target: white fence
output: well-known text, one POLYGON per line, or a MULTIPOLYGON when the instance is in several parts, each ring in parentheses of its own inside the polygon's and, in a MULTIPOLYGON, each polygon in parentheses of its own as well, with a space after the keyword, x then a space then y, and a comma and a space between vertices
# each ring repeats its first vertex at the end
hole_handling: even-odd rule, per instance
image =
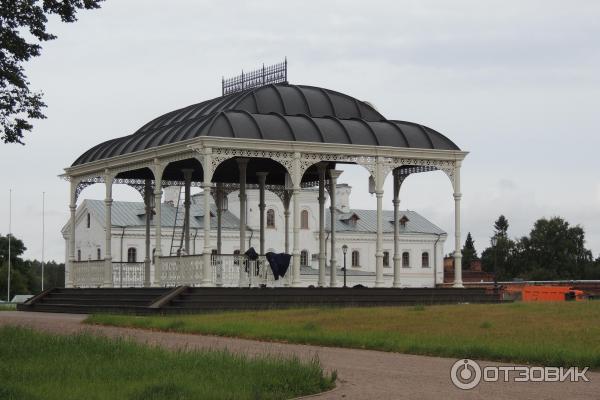
MULTIPOLYGON (((211 270, 208 276, 213 286, 226 287, 253 287, 266 286, 273 287, 287 285, 291 274, 291 268, 285 278, 276 281, 266 257, 260 256, 255 260, 249 260, 247 256, 236 254, 211 254, 209 269, 211 270)), ((191 286, 200 286, 202 282, 204 264, 202 255, 192 255, 188 256, 160 257, 155 265, 153 285, 168 287, 172 287, 184 285, 191 286)), ((80 262, 74 262, 72 266, 73 286, 87 288, 104 286, 107 269, 105 260, 91 260, 80 262)), ((143 287, 145 275, 145 262, 112 262, 112 287, 143 287)))
POLYGON ((145 262, 112 262, 113 272, 113 287, 144 287, 145 267, 145 262))
POLYGON ((257 260, 249 260, 246 255, 232 254, 212 254, 211 258, 212 280, 216 286, 237 287, 257 287, 265 285, 269 287, 278 286, 282 286, 288 279, 277 281, 275 280, 271 269, 266 257, 260 255, 257 260))
POLYGON ((86 261, 73 261, 71 270, 73 286, 76 287, 88 288, 101 287, 104 282, 104 278, 106 270, 106 262, 103 260, 90 260, 86 261))
POLYGON ((199 286, 202 280, 203 255, 192 255, 190 256, 160 257, 159 261, 155 267, 155 284, 160 286, 171 287, 183 285, 194 286, 199 286))

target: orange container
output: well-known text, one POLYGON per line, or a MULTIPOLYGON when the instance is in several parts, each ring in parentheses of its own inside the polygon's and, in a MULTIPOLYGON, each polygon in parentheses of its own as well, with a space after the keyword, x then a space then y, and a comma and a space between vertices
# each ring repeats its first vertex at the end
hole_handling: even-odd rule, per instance
POLYGON ((565 301, 569 300, 574 301, 582 301, 583 299, 584 292, 580 290, 576 290, 570 287, 562 286, 524 286, 522 292, 522 301, 565 301))

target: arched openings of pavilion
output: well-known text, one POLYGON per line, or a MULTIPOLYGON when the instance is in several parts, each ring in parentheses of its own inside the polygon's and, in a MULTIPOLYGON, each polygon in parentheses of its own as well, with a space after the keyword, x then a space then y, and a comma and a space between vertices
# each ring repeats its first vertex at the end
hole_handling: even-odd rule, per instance
POLYGON ((240 229, 239 236, 239 249, 243 254, 249 247, 247 231, 248 217, 247 189, 259 189, 259 247, 258 251, 261 256, 265 254, 265 237, 266 213, 265 192, 270 191, 276 194, 282 201, 284 210, 284 223, 285 247, 287 252, 289 248, 289 215, 290 195, 288 191, 289 180, 287 168, 279 162, 269 158, 255 157, 231 157, 213 163, 214 167, 211 179, 213 187, 212 191, 217 210, 217 253, 222 255, 221 226, 221 214, 227 206, 227 198, 230 193, 238 192, 240 229))
MULTIPOLYGON (((318 286, 323 287, 329 285, 331 288, 337 286, 337 275, 338 257, 341 248, 336 241, 336 223, 340 211, 345 212, 344 207, 340 207, 340 200, 345 203, 347 194, 337 190, 339 182, 348 179, 341 173, 347 170, 349 165, 360 165, 353 162, 338 163, 330 161, 321 161, 313 164, 307 167, 302 176, 301 183, 302 187, 318 187, 318 192, 319 214, 318 220, 319 226, 319 246, 318 259, 319 271, 318 286), (327 259, 329 253, 329 282, 326 281, 327 259), (329 232, 326 232, 326 219, 329 219, 329 232), (331 250, 327 251, 327 241, 331 250), (337 199, 336 196, 341 196, 341 199, 337 199), (328 206, 329 212, 326 211, 328 206)), ((368 177, 371 175, 367 168, 360 166, 359 167, 365 175, 364 183, 368 183, 368 177)))
MULTIPOLYGON (((385 204, 392 203, 394 212, 392 221, 394 230, 393 266, 394 272, 393 287, 401 287, 405 284, 401 279, 403 249, 400 241, 401 221, 403 214, 400 208, 409 209, 418 209, 434 221, 443 226, 452 225, 452 217, 454 213, 455 237, 460 236, 460 208, 456 201, 460 201, 460 187, 459 170, 460 166, 458 162, 457 167, 441 169, 433 166, 424 166, 404 165, 396 167, 387 176, 383 185, 385 204), (448 182, 453 190, 455 203, 454 208, 447 202, 443 200, 448 197, 448 182), (413 208, 411 204, 417 205, 413 208)), ((439 273, 444 271, 440 266, 444 253, 442 248, 438 248, 437 239, 434 243, 432 262, 433 284, 443 283, 443 276, 439 278, 439 273)), ((456 269, 454 286, 462 288, 462 276, 460 266, 456 269)), ((455 244, 454 256, 456 261, 458 244, 455 244)))
MULTIPOLYGON (((129 199, 136 199, 135 191, 141 194, 147 205, 152 192, 148 190, 153 174, 149 168, 142 168, 133 171, 116 173, 107 169, 101 175, 82 177, 70 177, 70 208, 69 259, 66 281, 67 286, 77 286, 75 268, 76 240, 75 236, 77 203, 85 190, 87 195, 91 195, 95 197, 102 197, 101 193, 104 192, 104 217, 105 243, 101 252, 104 256, 104 260, 94 260, 95 268, 102 271, 102 281, 99 285, 109 287, 114 285, 112 246, 112 208, 115 189, 118 194, 129 199), (125 185, 114 185, 119 182, 125 185)), ((150 275, 146 272, 146 277, 150 275)), ((149 285, 149 281, 144 283, 149 285)))

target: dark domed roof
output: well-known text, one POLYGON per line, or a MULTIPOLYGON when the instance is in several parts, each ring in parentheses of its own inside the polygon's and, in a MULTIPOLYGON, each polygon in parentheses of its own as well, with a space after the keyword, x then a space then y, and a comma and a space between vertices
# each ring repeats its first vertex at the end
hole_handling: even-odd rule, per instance
POLYGON ((347 95, 318 87, 278 83, 255 88, 206 101, 167 113, 151 121, 131 135, 107 141, 88 150, 74 162, 73 166, 170 144, 201 136, 213 136, 252 139, 263 139, 331 143, 451 150, 460 150, 455 144, 437 131, 415 123, 388 120, 369 104, 347 95))

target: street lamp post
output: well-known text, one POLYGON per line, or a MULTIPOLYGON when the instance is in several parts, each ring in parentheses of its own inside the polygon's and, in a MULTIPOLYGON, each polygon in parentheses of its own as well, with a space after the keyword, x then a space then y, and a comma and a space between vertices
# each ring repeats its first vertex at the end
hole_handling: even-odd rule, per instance
POLYGON ((346 265, 346 256, 348 248, 348 246, 347 245, 343 245, 342 247, 344 263, 343 268, 343 287, 345 288, 347 287, 346 282, 346 270, 347 272, 346 265))
POLYGON ((494 291, 497 291, 498 286, 497 281, 497 248, 498 240, 496 236, 493 236, 491 240, 492 247, 494 248, 494 267, 493 271, 494 275, 494 291))

